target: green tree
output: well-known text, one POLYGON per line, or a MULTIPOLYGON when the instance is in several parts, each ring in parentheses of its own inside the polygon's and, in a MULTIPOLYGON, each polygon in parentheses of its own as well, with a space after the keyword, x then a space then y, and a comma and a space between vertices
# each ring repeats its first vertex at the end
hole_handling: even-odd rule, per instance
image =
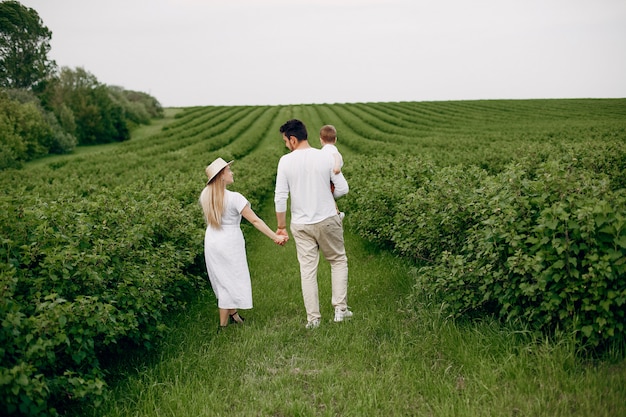
POLYGON ((34 92, 22 89, 8 89, 4 91, 8 98, 24 105, 30 105, 40 112, 41 115, 52 131, 52 138, 41 143, 44 147, 48 149, 47 153, 54 154, 60 154, 72 152, 77 144, 77 140, 74 135, 75 129, 75 125, 71 111, 67 107, 62 105, 59 114, 58 118, 52 110, 43 107, 39 97, 34 92))
POLYGON ((34 102, 21 103, 10 98, 6 92, 0 92, 0 169, 21 167, 22 163, 48 154, 50 149, 55 145, 55 137, 52 129, 42 113, 34 102))
POLYGON ((107 86, 98 82, 97 77, 80 67, 73 70, 67 67, 63 67, 57 77, 50 79, 42 96, 42 101, 45 107, 52 109, 63 127, 69 129, 67 132, 76 136, 80 145, 87 145, 128 140, 130 136, 125 109, 115 98, 113 94, 107 86), (68 117, 67 109, 71 110, 72 118, 68 117))
POLYGON ((131 101, 129 96, 125 90, 121 87, 115 86, 108 86, 110 96, 111 96, 115 103, 119 104, 125 110, 125 116, 131 127, 142 124, 149 124, 151 117, 143 103, 136 101, 131 101))
POLYGON ((129 90, 124 90, 124 93, 129 101, 144 108, 147 113, 148 113, 150 118, 156 119, 164 117, 164 112, 162 107, 158 100, 147 93, 129 90))
POLYGON ((52 32, 44 25, 38 14, 34 9, 25 7, 15 0, 0 2, 0 87, 13 88, 32 89, 37 86, 55 71, 56 63, 47 57, 49 51, 52 32))

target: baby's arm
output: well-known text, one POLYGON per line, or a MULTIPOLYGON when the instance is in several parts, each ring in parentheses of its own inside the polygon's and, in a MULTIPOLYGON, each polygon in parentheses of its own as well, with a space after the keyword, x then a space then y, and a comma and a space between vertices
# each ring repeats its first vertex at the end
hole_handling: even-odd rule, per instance
POLYGON ((341 158, 339 154, 338 153, 334 153, 333 155, 334 159, 334 164, 333 171, 335 175, 339 174, 341 171, 341 158))

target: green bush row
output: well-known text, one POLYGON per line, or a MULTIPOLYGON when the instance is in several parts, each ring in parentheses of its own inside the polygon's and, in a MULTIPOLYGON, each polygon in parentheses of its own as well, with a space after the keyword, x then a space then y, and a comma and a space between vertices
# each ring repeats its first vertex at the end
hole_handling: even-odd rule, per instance
MULTIPOLYGON (((0 415, 55 415, 76 402, 98 403, 106 393, 106 372, 103 359, 117 356, 129 347, 151 349, 166 330, 163 318, 170 312, 182 309, 190 299, 208 284, 202 248, 204 228, 198 197, 205 180, 204 167, 217 156, 236 159, 234 189, 243 193, 257 209, 273 187, 276 164, 283 148, 277 134, 268 137, 267 131, 277 131, 276 110, 258 113, 256 118, 242 117, 225 132, 180 146, 172 153, 172 141, 185 137, 186 127, 166 130, 171 140, 164 141, 128 142, 101 152, 23 171, 7 170, 0 179, 7 194, 0 198, 0 223, 2 227, 0 253, 0 415)), ((182 117, 194 119, 211 110, 182 117)))
POLYGON ((0 331, 0 395, 4 400, 5 413, 21 412, 30 415, 46 414, 51 404, 62 405, 66 401, 102 395, 104 375, 99 363, 103 355, 114 354, 127 343, 149 348, 165 329, 162 323, 164 314, 183 307, 189 293, 203 286, 204 280, 185 271, 194 264, 198 249, 198 229, 188 220, 193 211, 162 193, 156 195, 127 189, 112 191, 101 189, 88 199, 74 198, 47 202, 22 196, 25 207, 2 203, 3 224, 6 229, 0 249, 2 259, 0 309, 2 320, 0 331))
MULTIPOLYGON (((527 159, 509 165, 496 175, 475 166, 437 167, 431 162, 411 156, 398 157, 356 158, 350 161, 351 197, 346 198, 347 222, 363 236, 414 260, 420 268, 416 285, 418 291, 441 296, 444 308, 455 317, 471 312, 488 312, 507 320, 519 320, 541 331, 552 331, 558 328, 575 333, 582 344, 596 347, 615 340, 623 340, 626 304, 626 194, 609 175, 590 168, 582 148, 577 148, 580 158, 572 158, 569 151, 543 162, 527 159), (379 172, 393 172, 385 181, 370 181, 379 172)), ((589 151, 595 161, 602 160, 594 149, 589 151)), ((603 158, 615 158, 612 152, 603 158)))

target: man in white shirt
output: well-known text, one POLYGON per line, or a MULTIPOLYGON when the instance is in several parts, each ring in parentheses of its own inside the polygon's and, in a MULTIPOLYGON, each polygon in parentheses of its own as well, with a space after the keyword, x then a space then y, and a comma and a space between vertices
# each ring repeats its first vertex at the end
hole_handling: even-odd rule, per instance
POLYGON ((321 319, 318 294, 317 273, 320 250, 331 266, 332 296, 332 304, 335 309, 334 321, 338 322, 353 316, 347 305, 348 266, 344 243, 342 222, 337 212, 334 200, 348 193, 349 187, 342 173, 337 174, 333 173, 334 159, 319 149, 309 146, 306 127, 302 121, 294 119, 282 124, 280 131, 286 146, 291 152, 281 157, 278 165, 274 200, 278 227, 277 234, 287 236, 286 223, 287 200, 291 195, 291 231, 295 240, 298 259, 300 266, 302 291, 307 317, 307 328, 311 329, 319 326, 321 319), (334 193, 329 189, 331 180, 334 185, 334 193))

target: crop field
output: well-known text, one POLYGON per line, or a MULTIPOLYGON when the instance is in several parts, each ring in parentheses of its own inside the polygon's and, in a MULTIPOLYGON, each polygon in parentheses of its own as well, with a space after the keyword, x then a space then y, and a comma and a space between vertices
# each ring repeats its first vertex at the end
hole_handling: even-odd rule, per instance
MULTIPOLYGON (((592 415, 594 400, 599 406, 597 415, 617 415, 626 411, 615 399, 626 394, 625 340, 626 308, 626 99, 570 99, 279 105, 275 106, 220 106, 167 109, 165 118, 135 132, 130 142, 80 149, 74 155, 50 157, 28 164, 23 169, 0 171, 0 321, 0 415, 54 415, 104 402, 108 397, 113 359, 129 352, 158 352, 168 343, 175 317, 190 317, 198 312, 197 296, 211 297, 203 257, 204 226, 197 199, 205 182, 204 167, 216 157, 234 161, 235 182, 231 188, 244 194, 272 228, 274 181, 278 159, 287 151, 277 129, 286 119, 299 118, 308 126, 310 144, 319 148, 318 131, 323 124, 335 125, 351 193, 337 202, 346 214, 344 227, 361 257, 350 258, 351 270, 361 270, 361 285, 377 292, 364 266, 372 261, 371 279, 380 279, 381 271, 403 267, 392 279, 403 291, 381 291, 414 315, 429 305, 445 323, 473 323, 487 320, 489 331, 502 325, 517 336, 535 341, 566 340, 573 356, 565 355, 566 367, 581 363, 600 364, 592 371, 571 372, 598 381, 611 370, 599 392, 574 391, 591 397, 586 402, 569 395, 534 404, 525 397, 508 408, 493 408, 508 392, 479 391, 492 400, 473 402, 457 397, 451 410, 444 407, 446 391, 419 387, 420 404, 405 404, 406 391, 395 391, 393 403, 381 405, 380 399, 357 395, 357 411, 349 409, 350 387, 340 386, 337 398, 311 405, 291 391, 294 380, 325 384, 324 371, 306 372, 301 364, 288 376, 272 370, 266 377, 281 376, 286 397, 271 394, 267 403, 255 404, 257 413, 240 407, 234 398, 213 414, 197 408, 160 413, 110 407, 107 415, 229 415, 228 409, 240 415, 393 415, 384 411, 394 410, 400 415, 592 415)), ((253 244, 254 228, 243 224, 252 270, 275 255, 263 255, 253 244)), ((280 350, 276 332, 257 330, 271 350, 280 350)), ((418 327, 402 327, 402 343, 412 338, 418 327)), ((410 379, 413 366, 391 368, 410 379)), ((467 382, 456 373, 453 378, 457 387, 467 382)), ((301 313, 296 287, 294 314, 301 313)), ((286 338, 308 338, 301 330, 286 338)), ((382 380, 393 385, 393 377, 385 374, 382 380)))

